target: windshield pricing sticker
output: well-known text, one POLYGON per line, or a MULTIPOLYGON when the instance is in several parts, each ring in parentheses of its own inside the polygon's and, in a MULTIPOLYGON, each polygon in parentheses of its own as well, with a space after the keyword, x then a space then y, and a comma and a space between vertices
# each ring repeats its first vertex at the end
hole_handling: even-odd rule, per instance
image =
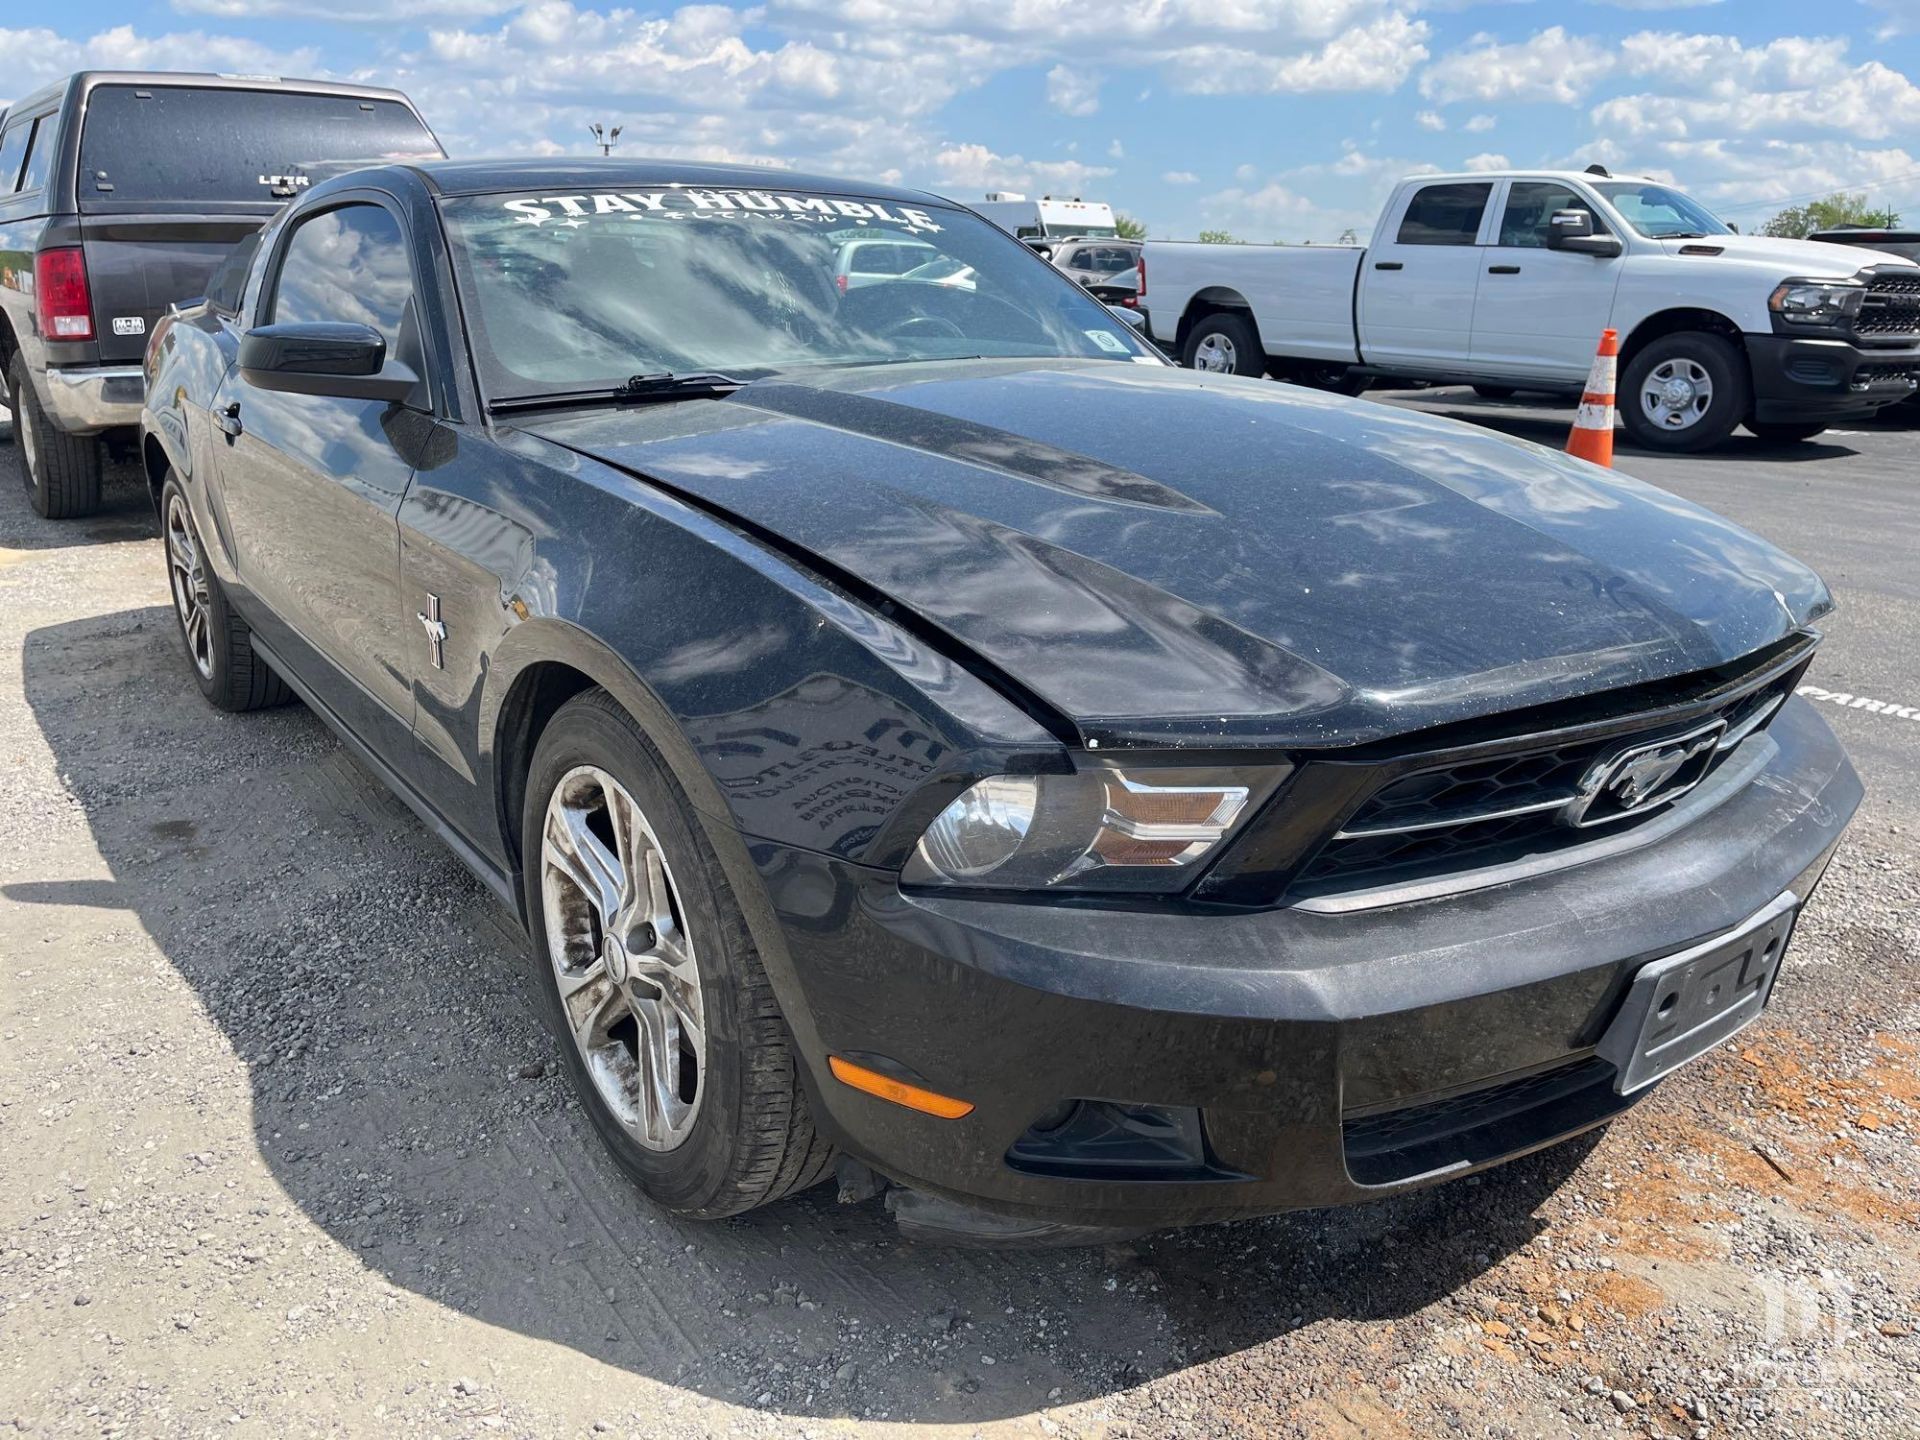
POLYGON ((765 218, 840 226, 878 223, 902 228, 911 233, 939 233, 943 227, 926 210, 871 201, 857 201, 759 191, 707 190, 674 185, 661 190, 564 195, 508 200, 502 206, 522 223, 538 226, 550 221, 576 229, 594 215, 627 214, 637 218, 655 214, 668 219, 765 218))
POLYGON ((1120 354, 1128 354, 1128 347, 1122 339, 1113 333, 1103 330, 1088 329, 1083 333, 1099 347, 1111 353, 1120 354))

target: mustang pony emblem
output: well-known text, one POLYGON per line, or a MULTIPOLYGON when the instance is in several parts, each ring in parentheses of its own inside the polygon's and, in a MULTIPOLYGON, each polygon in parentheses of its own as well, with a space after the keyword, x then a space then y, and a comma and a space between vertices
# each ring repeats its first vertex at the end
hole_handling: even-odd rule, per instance
POLYGON ((1680 797, 1703 780, 1725 729, 1724 722, 1717 722, 1679 737, 1630 748, 1602 758, 1590 768, 1577 794, 1560 814, 1563 823, 1578 827, 1601 824, 1680 797))
POLYGON ((425 630, 430 650, 431 663, 435 669, 444 669, 444 643, 449 633, 441 618, 441 601, 437 595, 429 593, 427 597, 427 610, 423 613, 417 613, 417 618, 425 630))

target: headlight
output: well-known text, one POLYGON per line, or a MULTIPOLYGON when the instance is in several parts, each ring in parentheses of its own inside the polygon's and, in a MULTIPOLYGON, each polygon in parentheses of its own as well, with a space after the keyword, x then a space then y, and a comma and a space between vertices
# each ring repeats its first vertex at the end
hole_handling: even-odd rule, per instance
POLYGON ((1168 893, 1191 883, 1195 864, 1214 852, 1290 770, 1285 765, 1254 770, 1140 770, 1092 769, 1069 775, 997 776, 977 782, 945 808, 928 827, 903 872, 903 883, 1017 890, 1042 889, 1168 893))
POLYGON ((1790 280, 1778 286, 1769 299, 1769 309, 1788 322, 1809 325, 1834 325, 1858 313, 1864 300, 1865 287, 1853 282, 1825 282, 1790 280))

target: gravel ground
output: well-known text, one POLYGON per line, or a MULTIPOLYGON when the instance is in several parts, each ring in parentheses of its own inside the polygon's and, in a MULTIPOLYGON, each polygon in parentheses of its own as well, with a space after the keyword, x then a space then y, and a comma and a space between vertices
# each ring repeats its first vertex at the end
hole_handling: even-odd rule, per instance
MULTIPOLYGON (((1603 1134, 1483 1177, 1372 1207, 1212 1227, 1099 1250, 1001 1255, 904 1244, 875 1205, 840 1206, 827 1188, 720 1226, 684 1225, 645 1206, 605 1160, 557 1070, 508 916, 301 708, 228 718, 202 704, 179 656, 145 497, 123 479, 103 517, 55 526, 30 515, 9 444, 0 453, 0 768, 0 1369, 0 1426, 45 1435, 775 1435, 1202 1436, 1920 1436, 1920 1086, 1920 884, 1909 812, 1870 807, 1805 918, 1776 1006, 1732 1047, 1689 1068, 1603 1134)), ((1911 485, 1888 500, 1883 524, 1920 541, 1911 485)), ((1909 629, 1895 672, 1919 670, 1909 629)))

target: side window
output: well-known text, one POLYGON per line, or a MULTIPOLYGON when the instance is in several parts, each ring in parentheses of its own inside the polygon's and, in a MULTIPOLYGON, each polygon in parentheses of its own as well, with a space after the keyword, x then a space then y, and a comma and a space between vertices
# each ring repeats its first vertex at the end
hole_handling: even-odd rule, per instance
POLYGON ((0 196, 10 195, 16 191, 31 132, 31 125, 23 121, 8 129, 0 139, 0 196))
POLYGON ((217 312, 230 316, 237 315, 243 303, 247 280, 260 243, 260 232, 256 231, 234 245, 208 282, 206 298, 217 312))
POLYGON ((44 187, 51 167, 57 126, 49 114, 35 121, 24 170, 18 188, 19 192, 28 193, 39 191, 44 187))
POLYGON ((418 364, 411 306, 413 286, 404 237, 397 219, 384 208, 370 204, 350 204, 297 221, 284 252, 269 319, 274 323, 348 322, 372 326, 386 338, 389 357, 418 364))
POLYGON ((1398 231, 1397 242, 1403 245, 1471 246, 1475 243, 1483 214, 1492 191, 1491 181, 1435 184, 1422 187, 1412 198, 1398 231))
POLYGON ((1554 212, 1567 209, 1583 211, 1592 216, 1594 234, 1611 234, 1601 217, 1586 200, 1564 185, 1546 182, 1513 182, 1510 187, 1497 243, 1504 247, 1546 248, 1548 243, 1549 221, 1554 212))

